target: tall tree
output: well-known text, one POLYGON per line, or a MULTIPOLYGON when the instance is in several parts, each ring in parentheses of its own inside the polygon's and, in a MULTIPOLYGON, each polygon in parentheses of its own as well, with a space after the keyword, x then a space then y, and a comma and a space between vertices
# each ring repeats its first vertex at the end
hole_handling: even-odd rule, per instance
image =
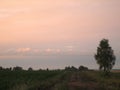
POLYGON ((99 69, 104 71, 106 73, 110 72, 110 71, 113 67, 115 64, 116 56, 115 58, 114 52, 111 47, 110 48, 109 41, 106 39, 102 39, 100 42, 99 47, 97 47, 97 53, 95 54, 95 58, 97 62, 98 65, 99 63, 99 69))

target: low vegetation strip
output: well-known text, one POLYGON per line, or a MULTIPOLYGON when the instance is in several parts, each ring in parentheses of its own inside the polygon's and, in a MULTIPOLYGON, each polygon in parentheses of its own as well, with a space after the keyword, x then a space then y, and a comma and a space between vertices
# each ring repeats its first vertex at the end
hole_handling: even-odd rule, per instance
POLYGON ((113 72, 112 71, 111 76, 105 77, 103 77, 101 72, 95 71, 91 71, 87 70, 83 71, 71 70, 43 70, 39 71, 0 71, 0 90, 120 90, 120 72, 113 72))
POLYGON ((35 86, 37 86, 37 84, 42 83, 45 81, 50 79, 51 78, 56 77, 56 76, 61 74, 63 72, 59 71, 0 71, 0 90, 14 90, 12 89, 17 90, 27 90, 35 86), (25 87, 25 89, 19 89, 22 88, 25 87))

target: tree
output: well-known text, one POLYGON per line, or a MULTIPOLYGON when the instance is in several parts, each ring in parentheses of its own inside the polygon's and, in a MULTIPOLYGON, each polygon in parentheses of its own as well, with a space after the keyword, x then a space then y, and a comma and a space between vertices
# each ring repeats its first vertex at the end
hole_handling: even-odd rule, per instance
POLYGON ((28 71, 33 71, 32 67, 30 67, 29 66, 28 71))
POLYGON ((22 67, 16 66, 17 67, 13 67, 13 71, 22 71, 24 69, 22 67))
POLYGON ((114 52, 111 47, 110 48, 109 41, 106 39, 102 39, 100 42, 99 47, 97 47, 97 53, 95 54, 95 58, 97 62, 98 65, 99 63, 99 69, 104 71, 105 73, 109 73, 111 69, 112 69, 115 64, 116 56, 115 58, 114 52))
POLYGON ((4 67, 0 66, 0 70, 3 70, 3 68, 4 67))
POLYGON ((71 67, 69 66, 64 68, 66 69, 64 70, 69 71, 77 71, 78 69, 76 67, 72 66, 71 67))
POLYGON ((79 66, 79 71, 87 71, 88 69, 88 67, 83 66, 79 66))

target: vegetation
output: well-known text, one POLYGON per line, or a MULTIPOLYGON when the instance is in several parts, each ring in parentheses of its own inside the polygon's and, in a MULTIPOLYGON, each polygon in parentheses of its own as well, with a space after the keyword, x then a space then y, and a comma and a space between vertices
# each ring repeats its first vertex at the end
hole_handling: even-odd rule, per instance
POLYGON ((101 72, 92 70, 90 70, 86 67, 85 66, 81 66, 78 68, 77 68, 73 66, 68 66, 70 67, 67 67, 63 70, 47 70, 49 69, 44 70, 40 69, 41 70, 36 70, 36 71, 30 68, 31 69, 25 70, 14 70, 14 68, 9 69, 7 68, 2 68, 0 71, 0 90, 120 90, 120 72, 112 72, 111 75, 112 73, 111 77, 101 77, 101 72))
MULTIPOLYGON (((38 86, 43 84, 46 83, 47 86, 49 80, 53 78, 54 77, 55 79, 57 75, 58 76, 62 74, 62 71, 53 71, 55 70, 51 71, 42 70, 40 71, 30 71, 20 70, 22 71, 18 70, 19 71, 15 70, 17 71, 2 70, 0 72, 0 90, 38 90, 40 89, 36 89, 40 87, 38 86)), ((42 87, 42 88, 44 87, 45 89, 44 84, 42 87)), ((45 90, 44 88, 43 90, 45 90)))
POLYGON ((107 39, 102 39, 104 40, 101 40, 98 48, 97 49, 97 54, 95 54, 95 58, 97 62, 99 65, 99 69, 104 71, 106 74, 110 72, 110 71, 115 64, 115 59, 116 59, 113 51, 109 44, 107 39))

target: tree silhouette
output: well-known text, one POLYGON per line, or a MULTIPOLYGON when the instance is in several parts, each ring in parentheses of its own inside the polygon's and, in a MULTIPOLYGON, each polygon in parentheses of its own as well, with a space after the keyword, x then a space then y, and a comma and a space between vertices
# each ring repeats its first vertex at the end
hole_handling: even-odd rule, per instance
POLYGON ((83 66, 79 66, 78 70, 79 68, 79 71, 87 71, 89 69, 87 67, 83 66))
POLYGON ((28 71, 33 71, 32 67, 30 67, 29 66, 28 71))
POLYGON ((24 69, 22 67, 16 66, 17 67, 13 67, 13 71, 22 71, 24 69))
POLYGON ((114 52, 110 46, 109 45, 109 41, 106 39, 102 39, 100 42, 99 47, 97 47, 97 53, 95 54, 95 58, 97 62, 99 65, 99 69, 104 71, 105 73, 109 73, 112 68, 115 64, 116 56, 115 58, 114 52))

